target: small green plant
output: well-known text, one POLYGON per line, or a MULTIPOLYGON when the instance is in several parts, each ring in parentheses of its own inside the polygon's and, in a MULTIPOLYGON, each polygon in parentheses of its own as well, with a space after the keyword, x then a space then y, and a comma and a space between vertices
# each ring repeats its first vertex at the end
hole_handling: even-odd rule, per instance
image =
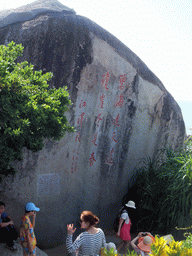
POLYGON ((42 74, 42 71, 34 71, 34 66, 25 62, 15 64, 17 57, 22 55, 23 51, 22 45, 11 42, 8 46, 0 45, 0 156, 0 176, 4 175, 8 175, 14 171, 11 163, 15 160, 21 160, 23 147, 25 147, 31 151, 36 152, 42 149, 44 145, 43 140, 46 138, 56 140, 62 139, 66 131, 70 132, 74 130, 68 123, 66 116, 64 114, 68 109, 71 104, 67 88, 61 88, 57 89, 53 88, 49 88, 48 82, 53 77, 52 73, 42 74))
POLYGON ((101 255, 102 256, 117 256, 117 252, 113 249, 115 248, 110 248, 112 249, 108 250, 105 248, 103 248, 101 255))
MULTIPOLYGON (((120 256, 120 254, 116 253, 118 252, 113 249, 115 248, 111 248, 110 250, 108 250, 105 248, 103 248, 101 252, 101 256, 120 256)), ((126 254, 123 255, 126 256, 137 256, 137 253, 135 251, 131 251, 128 249, 126 254)))
POLYGON ((186 238, 183 242, 183 247, 186 248, 191 249, 192 247, 192 235, 189 231, 189 233, 185 233, 184 235, 186 238))

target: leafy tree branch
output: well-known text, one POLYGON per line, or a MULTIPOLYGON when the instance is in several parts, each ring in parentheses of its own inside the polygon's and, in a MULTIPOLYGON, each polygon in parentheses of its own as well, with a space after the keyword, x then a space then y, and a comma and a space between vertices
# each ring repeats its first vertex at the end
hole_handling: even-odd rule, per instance
POLYGON ((36 152, 42 149, 44 145, 42 140, 45 138, 56 140, 60 140, 64 135, 66 131, 70 132, 74 131, 74 128, 70 126, 66 117, 64 114, 68 110, 71 103, 68 92, 66 87, 57 89, 53 88, 49 88, 48 81, 50 81, 53 75, 51 72, 42 75, 42 71, 34 71, 34 66, 28 62, 16 63, 17 57, 22 55, 23 51, 23 48, 21 44, 16 45, 13 41, 8 46, 0 45, 0 156, 0 175, 7 175, 13 172, 12 161, 22 159, 22 150, 24 146, 29 150, 36 152))

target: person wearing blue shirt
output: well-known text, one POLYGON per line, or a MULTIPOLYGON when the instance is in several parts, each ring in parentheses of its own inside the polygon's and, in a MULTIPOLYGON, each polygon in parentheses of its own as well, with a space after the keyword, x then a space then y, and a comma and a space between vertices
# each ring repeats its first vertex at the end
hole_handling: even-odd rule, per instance
POLYGON ((5 243, 6 243, 7 248, 11 250, 12 251, 16 251, 18 250, 14 247, 14 243, 13 241, 18 239, 18 233, 15 227, 13 222, 9 216, 4 212, 5 210, 5 203, 1 201, 0 202, 0 242, 5 243))

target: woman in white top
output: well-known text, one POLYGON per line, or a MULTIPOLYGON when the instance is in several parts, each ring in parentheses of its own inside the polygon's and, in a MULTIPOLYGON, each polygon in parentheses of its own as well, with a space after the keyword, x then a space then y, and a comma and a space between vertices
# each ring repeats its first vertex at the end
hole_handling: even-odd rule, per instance
POLYGON ((127 250, 129 248, 131 239, 130 230, 132 224, 131 223, 131 219, 129 218, 128 211, 130 211, 131 207, 132 209, 136 209, 135 204, 133 201, 128 201, 128 203, 119 211, 121 211, 121 215, 120 217, 118 230, 117 235, 118 236, 122 239, 122 241, 117 248, 118 252, 125 244, 127 250))
POLYGON ((80 218, 81 228, 87 230, 78 236, 74 242, 72 240, 72 236, 77 228, 73 228, 73 224, 71 224, 67 225, 67 231, 68 233, 66 241, 66 245, 67 249, 70 253, 78 251, 79 252, 78 256, 98 256, 100 253, 101 248, 106 246, 106 241, 104 233, 100 228, 96 228, 95 225, 99 222, 99 218, 96 216, 91 213, 93 212, 87 211, 83 211, 81 214, 80 218))

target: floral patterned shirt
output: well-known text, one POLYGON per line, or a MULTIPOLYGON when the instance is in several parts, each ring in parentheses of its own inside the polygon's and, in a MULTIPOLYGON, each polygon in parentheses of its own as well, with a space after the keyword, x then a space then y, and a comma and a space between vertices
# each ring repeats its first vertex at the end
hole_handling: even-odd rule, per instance
POLYGON ((30 247, 32 251, 34 251, 36 247, 36 238, 34 233, 33 226, 31 222, 29 217, 25 215, 24 215, 21 220, 20 237, 20 241, 21 245, 27 253, 28 252, 30 247))

